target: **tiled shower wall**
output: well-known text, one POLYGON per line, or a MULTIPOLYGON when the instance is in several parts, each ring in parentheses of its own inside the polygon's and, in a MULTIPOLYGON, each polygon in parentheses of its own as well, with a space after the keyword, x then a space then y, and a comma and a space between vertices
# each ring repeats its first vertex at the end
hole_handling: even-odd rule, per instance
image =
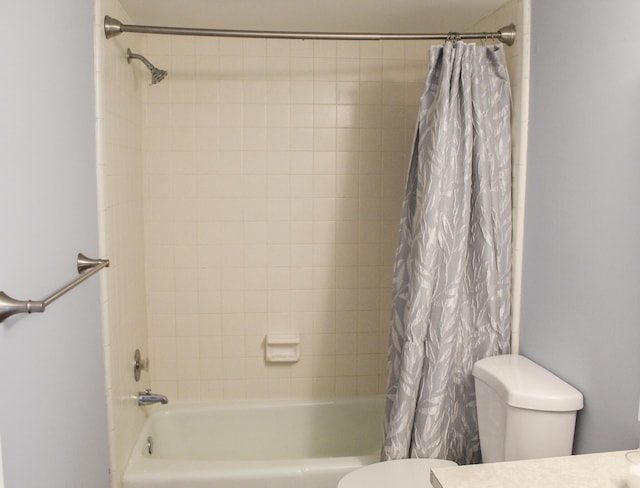
MULTIPOLYGON (((165 82, 145 89, 143 137, 146 265, 149 342, 153 388, 179 400, 346 396, 384 392, 393 259, 405 180, 419 99, 426 74, 429 44, 422 41, 385 41, 381 42, 256 40, 146 36, 143 51, 153 62, 171 72, 165 82), (269 332, 298 332, 303 342, 300 362, 286 366, 264 362, 264 337, 269 332)), ((507 50, 514 86, 514 131, 520 134, 521 64, 524 41, 507 50)), ((520 25, 524 19, 524 2, 515 0, 482 23, 494 28, 505 18, 520 25)), ((516 135, 513 150, 517 156, 520 138, 516 135)))
POLYGON ((386 385, 386 358, 392 269, 405 176, 428 55, 426 42, 349 42, 146 37, 143 52, 171 73, 163 83, 146 88, 144 102, 144 185, 149 341, 153 388, 179 400, 340 396, 381 393, 386 385), (266 333, 293 332, 301 334, 301 360, 294 364, 265 364, 263 344, 266 333))
POLYGON ((113 488, 120 486, 120 478, 128 460, 132 447, 145 419, 145 412, 136 405, 135 393, 149 386, 148 376, 139 383, 134 382, 132 364, 135 348, 147 349, 146 309, 144 281, 144 251, 142 179, 142 88, 126 58, 126 48, 139 51, 141 39, 134 36, 116 38, 108 41, 104 37, 102 24, 104 15, 109 14, 125 22, 130 20, 117 0, 97 0, 95 9, 96 103, 96 127, 100 256, 110 258, 110 267, 99 274, 101 280, 103 329, 107 378, 106 382, 108 405, 111 477, 113 488))

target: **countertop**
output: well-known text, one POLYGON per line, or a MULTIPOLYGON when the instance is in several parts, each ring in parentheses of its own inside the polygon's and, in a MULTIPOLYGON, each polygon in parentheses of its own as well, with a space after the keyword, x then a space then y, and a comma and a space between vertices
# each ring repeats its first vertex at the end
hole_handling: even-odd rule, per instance
POLYGON ((432 468, 431 473, 431 482, 434 488, 560 488, 626 488, 627 463, 625 456, 626 451, 611 452, 507 462, 440 468, 432 468))

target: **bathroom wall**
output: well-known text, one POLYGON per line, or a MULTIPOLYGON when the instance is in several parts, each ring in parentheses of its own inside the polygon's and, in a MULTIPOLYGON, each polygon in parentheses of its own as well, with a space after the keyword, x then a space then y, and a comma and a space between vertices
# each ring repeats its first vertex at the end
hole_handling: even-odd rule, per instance
MULTIPOLYGON (((153 388, 181 401, 229 398, 330 397, 385 392, 391 278, 400 211, 419 98, 426 73, 428 43, 421 41, 352 42, 220 39, 146 36, 143 50, 153 63, 171 72, 165 82, 145 89, 143 132, 147 301, 153 388), (299 332, 302 339, 302 359, 294 365, 269 365, 264 362, 263 340, 267 332, 299 332)), ((494 28, 510 22, 525 23, 524 2, 516 1, 483 24, 494 28)), ((527 45, 525 37, 509 57, 516 70, 517 97, 524 93, 523 50, 527 45)))
POLYGON ((144 180, 149 338, 153 387, 179 400, 246 398, 319 397, 382 393, 386 384, 386 357, 391 275, 406 170, 428 53, 426 42, 356 42, 220 39, 147 36, 143 51, 158 65, 171 72, 164 82, 144 90, 144 180), (301 361, 290 365, 269 365, 264 362, 263 342, 267 332, 298 332, 302 341, 301 361))
POLYGON ((117 487, 134 443, 145 419, 145 412, 138 406, 134 395, 150 386, 148 376, 144 372, 140 383, 135 383, 132 369, 134 350, 139 347, 146 355, 147 346, 146 310, 144 264, 142 174, 142 93, 148 72, 137 61, 129 66, 126 59, 126 48, 139 52, 141 41, 140 36, 123 36, 106 41, 103 29, 103 20, 105 13, 126 22, 130 21, 117 0, 97 0, 95 14, 96 100, 97 163, 99 196, 98 211, 100 226, 100 254, 110 258, 111 264, 107 272, 101 275, 104 337, 104 351, 108 371, 106 388, 109 410, 110 459, 113 486, 117 487))
POLYGON ((640 230, 640 194, 637 187, 640 180, 640 145, 637 132, 640 125, 640 39, 637 28, 640 6, 636 0, 555 1, 535 0, 532 5, 531 100, 524 253, 522 327, 522 353, 550 369, 583 392, 586 406, 578 418, 575 448, 577 453, 638 448, 638 402, 640 398, 640 299, 640 230))
MULTIPOLYGON (((55 2, 3 2, 2 10, 7 19, 0 33, 2 49, 2 75, 0 79, 0 163, 2 170, 2 238, 0 242, 0 290, 19 300, 41 300, 77 277, 76 258, 80 250, 93 258, 99 255, 96 219, 96 192, 93 71, 93 5, 83 0, 62 0, 55 2)), ((0 324, 0 434, 2 442, 3 487, 87 487, 106 488, 109 484, 106 407, 98 277, 93 277, 53 303, 42 313, 16 315, 0 324)))

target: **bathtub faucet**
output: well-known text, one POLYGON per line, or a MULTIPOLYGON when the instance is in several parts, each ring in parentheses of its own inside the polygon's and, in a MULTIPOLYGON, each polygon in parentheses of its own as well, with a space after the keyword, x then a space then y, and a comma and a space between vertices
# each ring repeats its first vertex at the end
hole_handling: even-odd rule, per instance
POLYGON ((150 388, 145 391, 147 392, 138 392, 138 405, 141 406, 154 404, 159 403, 163 404, 167 404, 168 400, 166 396, 158 394, 152 393, 150 388))

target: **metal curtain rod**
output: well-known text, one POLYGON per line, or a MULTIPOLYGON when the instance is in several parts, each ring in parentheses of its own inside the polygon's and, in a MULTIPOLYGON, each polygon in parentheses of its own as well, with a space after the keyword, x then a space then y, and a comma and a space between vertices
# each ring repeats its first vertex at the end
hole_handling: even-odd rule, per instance
POLYGON ((360 40, 444 40, 451 39, 455 40, 472 39, 493 39, 498 40, 510 46, 514 43, 516 36, 516 29, 513 24, 503 27, 496 32, 466 33, 408 34, 390 33, 384 34, 362 33, 291 32, 283 31, 247 31, 235 30, 149 26, 125 24, 109 16, 105 16, 104 21, 105 38, 109 39, 126 32, 134 33, 180 35, 230 37, 255 38, 303 39, 360 40))
POLYGON ((105 267, 108 267, 110 263, 108 259, 97 259, 89 258, 80 252, 77 257, 77 270, 80 275, 74 280, 61 288, 45 299, 36 301, 30 300, 17 300, 12 298, 2 291, 0 291, 0 323, 14 314, 23 313, 44 312, 47 306, 105 267))

